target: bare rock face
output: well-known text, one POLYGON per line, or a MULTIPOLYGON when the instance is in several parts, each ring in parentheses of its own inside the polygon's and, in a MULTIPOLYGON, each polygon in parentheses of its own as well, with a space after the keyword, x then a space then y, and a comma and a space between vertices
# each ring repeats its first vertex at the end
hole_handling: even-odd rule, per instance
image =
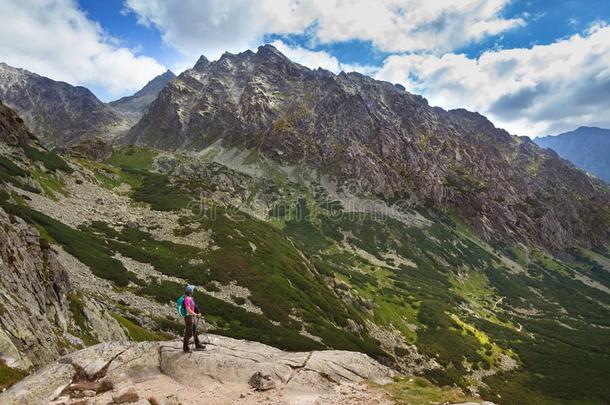
POLYGON ((67 329, 69 319, 67 298, 68 282, 65 270, 58 262, 54 252, 45 244, 41 244, 38 231, 19 217, 10 215, 0 207, 0 285, 0 343, 2 359, 10 366, 24 369, 45 364, 64 354, 62 347, 66 345, 59 338, 67 329))
POLYGON ((0 99, 11 108, 18 112, 32 132, 36 134, 46 146, 60 146, 72 143, 79 139, 94 136, 112 137, 116 133, 126 130, 125 118, 121 114, 99 100, 86 88, 52 80, 23 69, 18 69, 0 62, 0 99))
POLYGON ((35 140, 35 138, 27 129, 22 118, 18 116, 15 112, 5 105, 0 100, 0 142, 6 143, 8 145, 12 146, 29 143, 35 140))
MULTIPOLYGON (((0 196, 8 205, 0 204, 0 358, 10 367, 28 370, 42 366, 73 350, 84 345, 82 340, 72 335, 74 328, 80 328, 72 318, 67 296, 70 289, 68 274, 56 251, 51 248, 49 242, 41 236, 36 228, 21 217, 20 211, 15 209, 17 202, 9 197, 9 187, 0 179, 0 196)), ((12 170, 27 173, 27 166, 33 163, 25 158, 25 147, 43 149, 35 136, 30 133, 23 121, 12 110, 0 103, 0 146, 3 156, 17 156, 24 169, 15 166, 12 170)), ((86 298, 82 303, 82 314, 90 335, 100 340, 127 340, 127 336, 119 324, 98 301, 86 298)), ((19 175, 23 182, 27 181, 24 176, 19 175)))
POLYGON ((213 63, 201 58, 195 66, 167 84, 139 123, 131 129, 123 141, 171 150, 200 150, 216 142, 240 148, 253 148, 274 159, 289 163, 303 162, 319 170, 334 175, 340 181, 356 181, 360 192, 395 198, 413 198, 427 205, 454 211, 469 219, 473 227, 489 242, 513 241, 559 249, 576 244, 597 245, 606 242, 610 234, 609 225, 604 210, 610 202, 608 187, 577 170, 552 152, 542 150, 527 138, 513 136, 498 128, 481 115, 463 110, 447 111, 429 106, 425 98, 406 92, 403 88, 356 73, 333 74, 321 69, 311 70, 291 61, 269 44, 255 52, 247 51, 236 55, 227 53, 213 63))
MULTIPOLYGON (((166 392, 177 392, 177 387, 203 387, 218 386, 220 391, 238 397, 248 390, 250 380, 261 390, 277 392, 283 402, 293 402, 295 398, 308 399, 302 403, 312 403, 325 395, 337 394, 338 388, 373 381, 383 384, 391 381, 394 372, 362 353, 339 351, 328 351, 291 353, 258 343, 210 335, 206 350, 183 354, 180 342, 103 343, 66 356, 16 384, 0 395, 0 404, 26 403, 31 404, 46 403, 78 391, 80 396, 84 391, 96 390, 95 400, 106 404, 110 398, 116 403, 136 401, 141 397, 136 388, 138 383, 157 379, 167 386, 166 392), (114 387, 114 391, 104 393, 97 381, 108 381, 107 387, 114 387)), ((218 403, 230 402, 225 398, 216 398, 218 403)))

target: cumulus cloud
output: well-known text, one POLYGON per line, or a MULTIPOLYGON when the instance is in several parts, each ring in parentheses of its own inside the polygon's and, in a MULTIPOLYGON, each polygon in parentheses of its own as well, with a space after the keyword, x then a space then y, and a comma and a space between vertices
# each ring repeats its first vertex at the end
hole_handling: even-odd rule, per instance
POLYGON ((447 51, 491 35, 496 35, 525 23, 521 18, 505 18, 500 15, 509 0, 257 0, 182 0, 179 7, 164 0, 125 0, 126 9, 134 13, 141 24, 158 28, 166 42, 188 54, 199 54, 204 52, 213 59, 226 50, 233 52, 253 47, 261 41, 264 35, 270 33, 281 34, 306 33, 311 36, 313 41, 324 43, 353 40, 369 41, 379 49, 390 52, 419 51, 447 51))
POLYGON ((342 71, 349 72, 355 71, 364 74, 371 75, 375 73, 378 68, 374 66, 355 64, 345 64, 340 62, 336 57, 325 51, 314 51, 298 46, 285 44, 283 41, 277 40, 270 43, 274 46, 281 52, 293 61, 313 69, 320 67, 334 73, 338 73, 342 71))
POLYGON ((163 72, 165 68, 150 57, 137 55, 131 50, 121 46, 118 40, 107 35, 99 25, 89 19, 73 0, 3 0, 0 4, 0 13, 3 17, 0 26, 0 60, 14 66, 24 68, 54 79, 76 84, 100 87, 111 95, 117 95, 137 90, 147 83, 153 77, 163 72))
POLYGON ((559 132, 584 124, 610 127, 610 96, 610 27, 598 23, 582 33, 547 45, 505 50, 492 50, 482 53, 477 59, 458 54, 450 53, 440 56, 428 54, 393 55, 387 58, 377 74, 377 78, 403 84, 410 91, 425 95, 432 104, 450 108, 462 107, 478 111, 491 117, 494 122, 516 134, 533 136, 559 132))

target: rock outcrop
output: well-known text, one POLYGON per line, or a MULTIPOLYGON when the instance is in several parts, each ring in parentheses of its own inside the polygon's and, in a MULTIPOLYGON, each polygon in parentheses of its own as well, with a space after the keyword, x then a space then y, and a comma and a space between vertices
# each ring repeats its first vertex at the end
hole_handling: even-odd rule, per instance
POLYGON ((37 135, 46 146, 60 146, 72 143, 82 138, 94 136, 111 137, 128 129, 127 123, 124 116, 99 100, 92 92, 82 86, 73 86, 67 83, 53 80, 22 69, 12 67, 4 63, 0 63, 0 100, 13 109, 24 119, 31 131, 37 135))
POLYGON ((119 324, 110 314, 107 307, 92 297, 82 297, 76 292, 68 270, 70 265, 59 254, 58 247, 52 247, 49 236, 40 233, 27 213, 20 209, 20 203, 25 196, 18 193, 25 188, 37 197, 41 197, 41 187, 31 174, 36 171, 48 170, 47 177, 53 173, 39 159, 51 159, 52 164, 63 163, 62 168, 72 170, 62 159, 44 149, 38 140, 26 127, 23 120, 13 111, 0 102, 0 366, 5 365, 10 368, 29 371, 42 366, 71 351, 83 347, 86 343, 74 334, 82 333, 92 339, 89 343, 106 340, 127 340, 126 334, 119 324))
MULTIPOLYGON (((59 399, 58 403, 69 398, 80 398, 86 392, 94 391, 93 403, 104 404, 124 398, 166 398, 176 394, 176 400, 184 404, 205 403, 211 401, 215 403, 255 403, 266 398, 271 403, 312 403, 321 399, 334 403, 345 403, 350 394, 361 401, 371 398, 384 399, 383 395, 366 386, 370 381, 382 384, 391 382, 394 372, 361 353, 337 351, 290 353, 258 343, 210 335, 205 350, 184 354, 180 342, 103 343, 66 356, 16 384, 0 396, 0 402, 4 404, 40 404, 59 399), (252 377, 261 374, 266 381, 273 381, 273 386, 262 392, 250 388, 248 384, 252 377)), ((348 403, 367 403, 354 401, 348 403)))
POLYGON ((67 153, 74 156, 82 157, 99 162, 109 157, 113 151, 111 143, 100 138, 95 137, 93 138, 84 139, 72 145, 67 148, 67 153))
POLYGON ((0 101, 0 142, 4 143, 11 146, 29 143, 35 140, 35 138, 27 129, 22 118, 11 109, 0 101))
POLYGON ((67 295, 69 285, 66 273, 47 243, 41 240, 38 230, 17 216, 10 215, 0 207, 0 285, 0 354, 7 366, 23 369, 44 365, 65 353, 66 344, 61 337, 67 330, 69 319, 67 295))
POLYGON ((267 156, 288 164, 304 163, 320 172, 333 174, 339 182, 356 183, 359 192, 394 198, 416 199, 424 204, 460 213, 488 241, 520 242, 558 249, 573 245, 598 245, 607 241, 610 231, 604 211, 610 201, 609 189, 560 159, 554 153, 540 149, 530 139, 517 137, 497 128, 483 116, 463 110, 447 111, 430 106, 423 97, 408 93, 403 88, 356 73, 334 74, 322 69, 312 70, 291 61, 269 44, 255 52, 248 51, 238 54, 225 53, 218 61, 210 62, 202 57, 195 66, 167 84, 139 123, 130 130, 123 142, 144 144, 163 149, 200 150, 220 141, 225 146, 257 149, 267 156))

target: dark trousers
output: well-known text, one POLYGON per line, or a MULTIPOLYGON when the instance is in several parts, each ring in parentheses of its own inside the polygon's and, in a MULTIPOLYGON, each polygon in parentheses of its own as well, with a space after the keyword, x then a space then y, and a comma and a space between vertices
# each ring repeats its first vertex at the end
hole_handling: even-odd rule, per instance
POLYGON ((184 336, 183 345, 184 349, 187 349, 189 345, 189 341, 191 337, 194 337, 195 344, 196 346, 200 346, 200 342, 197 333, 195 333, 194 326, 194 321, 193 316, 189 315, 184 318, 185 320, 185 332, 184 336))

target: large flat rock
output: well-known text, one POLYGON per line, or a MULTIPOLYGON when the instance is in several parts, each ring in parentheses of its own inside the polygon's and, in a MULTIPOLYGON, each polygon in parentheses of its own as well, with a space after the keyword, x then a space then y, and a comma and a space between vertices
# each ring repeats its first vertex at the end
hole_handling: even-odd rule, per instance
MULTIPOLYGON (((209 335, 207 347, 204 351, 183 352, 181 342, 145 342, 137 343, 109 342, 90 347, 63 357, 35 374, 29 376, 0 395, 0 404, 32 404, 45 403, 57 397, 66 386, 75 381, 97 381, 103 379, 110 380, 116 390, 126 386, 146 387, 147 381, 163 379, 165 385, 175 384, 175 388, 182 387, 219 387, 228 396, 239 398, 243 392, 252 392, 249 382, 253 374, 260 373, 273 382, 273 395, 281 401, 292 403, 310 403, 322 398, 339 398, 344 387, 357 386, 359 391, 366 390, 366 382, 386 383, 395 375, 393 371, 364 354, 344 351, 286 352, 263 344, 213 335, 209 335)), ((99 400, 105 400, 111 393, 101 394, 99 400)))

